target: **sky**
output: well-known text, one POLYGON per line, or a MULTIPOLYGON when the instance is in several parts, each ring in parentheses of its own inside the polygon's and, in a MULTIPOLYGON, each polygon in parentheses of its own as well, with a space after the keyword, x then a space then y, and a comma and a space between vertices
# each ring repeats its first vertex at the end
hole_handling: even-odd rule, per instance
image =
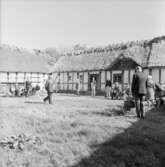
POLYGON ((125 41, 137 40, 150 39, 157 36, 165 35, 165 0, 1 0, 1 23, 0 21, 1 29, 1 42, 6 44, 20 46, 29 49, 35 49, 33 48, 43 49, 53 47, 58 48, 69 47, 76 44, 85 44, 88 46, 103 46, 114 43, 127 42, 125 41))

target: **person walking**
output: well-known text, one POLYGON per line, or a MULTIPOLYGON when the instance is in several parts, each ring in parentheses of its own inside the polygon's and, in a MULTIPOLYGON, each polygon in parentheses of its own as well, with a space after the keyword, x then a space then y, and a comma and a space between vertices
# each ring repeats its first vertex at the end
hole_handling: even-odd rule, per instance
POLYGON ((79 97, 80 93, 80 89, 81 85, 80 78, 78 75, 76 83, 76 88, 77 94, 79 97))
POLYGON ((144 103, 145 97, 147 93, 147 86, 146 88, 147 82, 147 78, 146 74, 142 72, 142 69, 139 65, 137 68, 136 66, 135 74, 133 76, 132 82, 132 86, 131 88, 132 94, 135 100, 136 111, 138 119, 139 118, 143 118, 144 120, 144 103))
POLYGON ((106 83, 105 88, 106 94, 106 98, 110 98, 111 94, 111 85, 112 85, 110 80, 107 80, 106 83))
POLYGON ((46 79, 45 88, 47 92, 47 95, 43 100, 45 103, 48 99, 50 105, 51 103, 52 105, 52 96, 54 91, 53 86, 54 88, 54 84, 52 78, 52 77, 50 74, 47 80, 46 79))
POLYGON ((93 98, 96 94, 96 81, 94 77, 92 78, 91 87, 91 95, 93 98))
POLYGON ((28 97, 30 92, 31 87, 31 83, 28 77, 25 82, 25 96, 28 97))
POLYGON ((149 104, 151 101, 152 106, 154 104, 155 100, 155 84, 153 80, 151 75, 149 75, 147 79, 147 97, 149 104))

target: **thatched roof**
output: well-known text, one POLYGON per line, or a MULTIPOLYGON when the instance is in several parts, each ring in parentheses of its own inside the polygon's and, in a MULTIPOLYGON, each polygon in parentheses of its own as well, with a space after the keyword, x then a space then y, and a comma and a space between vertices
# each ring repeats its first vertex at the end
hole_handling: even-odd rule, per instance
POLYGON ((165 66, 165 41, 160 41, 162 42, 152 44, 152 47, 151 52, 148 59, 148 65, 149 67, 160 66, 165 66))
POLYGON ((126 49, 121 49, 114 51, 103 52, 97 53, 89 53, 81 54, 77 56, 74 55, 70 56, 62 56, 55 64, 55 65, 52 70, 54 72, 59 72, 80 71, 101 70, 105 70, 110 68, 114 63, 114 62, 122 57, 124 58, 128 58, 132 59, 135 63, 142 66, 143 67, 165 66, 165 40, 163 39, 158 41, 154 43, 153 39, 148 46, 137 45, 131 46, 126 49))
POLYGON ((27 51, 23 51, 18 49, 19 50, 13 50, 9 48, 0 47, 0 72, 31 72, 48 73, 49 71, 49 67, 47 61, 42 57, 36 55, 27 51))
POLYGON ((92 70, 105 69, 110 63, 111 62, 117 57, 117 53, 115 52, 103 53, 87 54, 83 54, 76 56, 63 56, 58 60, 53 69, 53 71, 79 71, 92 70))
POLYGON ((56 63, 53 69, 54 72, 76 71, 81 71, 100 70, 104 70, 108 68, 120 55, 124 55, 124 57, 127 57, 133 59, 138 64, 143 65, 144 60, 147 57, 142 55, 147 55, 146 53, 146 49, 142 48, 144 47, 136 46, 136 47, 132 47, 126 50, 122 50, 105 52, 95 53, 87 54, 83 54, 76 56, 75 55, 71 56, 62 56, 56 63))

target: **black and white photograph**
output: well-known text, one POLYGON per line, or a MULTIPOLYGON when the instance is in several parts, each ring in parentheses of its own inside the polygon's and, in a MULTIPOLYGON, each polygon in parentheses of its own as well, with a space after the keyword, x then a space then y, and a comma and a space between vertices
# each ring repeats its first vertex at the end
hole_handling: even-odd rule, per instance
POLYGON ((0 0, 0 167, 165 167, 165 0, 0 0))

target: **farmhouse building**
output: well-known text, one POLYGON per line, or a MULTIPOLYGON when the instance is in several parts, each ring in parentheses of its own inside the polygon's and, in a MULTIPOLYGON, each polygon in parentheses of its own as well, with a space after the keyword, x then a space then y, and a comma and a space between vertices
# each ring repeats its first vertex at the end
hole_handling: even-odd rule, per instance
POLYGON ((36 55, 27 51, 23 51, 18 49, 14 49, 1 47, 0 50, 0 84, 14 84, 18 83, 19 84, 23 84, 27 77, 32 83, 32 85, 40 84, 47 76, 49 72, 48 64, 44 58, 36 55))
POLYGON ((123 89, 126 84, 130 86, 132 81, 132 77, 134 73, 135 67, 138 65, 142 66, 144 71, 148 75, 152 75, 154 81, 161 84, 165 84, 165 41, 161 40, 155 43, 154 44, 154 40, 149 41, 147 46, 135 45, 128 47, 125 49, 120 49, 116 50, 90 53, 84 53, 79 55, 63 56, 59 59, 55 65, 53 70, 53 74, 56 79, 61 91, 74 91, 76 88, 76 82, 78 75, 81 80, 81 91, 85 92, 90 91, 90 84, 93 77, 96 79, 97 87, 97 92, 104 91, 105 87, 105 83, 107 79, 111 79, 112 83, 118 82, 123 89))

